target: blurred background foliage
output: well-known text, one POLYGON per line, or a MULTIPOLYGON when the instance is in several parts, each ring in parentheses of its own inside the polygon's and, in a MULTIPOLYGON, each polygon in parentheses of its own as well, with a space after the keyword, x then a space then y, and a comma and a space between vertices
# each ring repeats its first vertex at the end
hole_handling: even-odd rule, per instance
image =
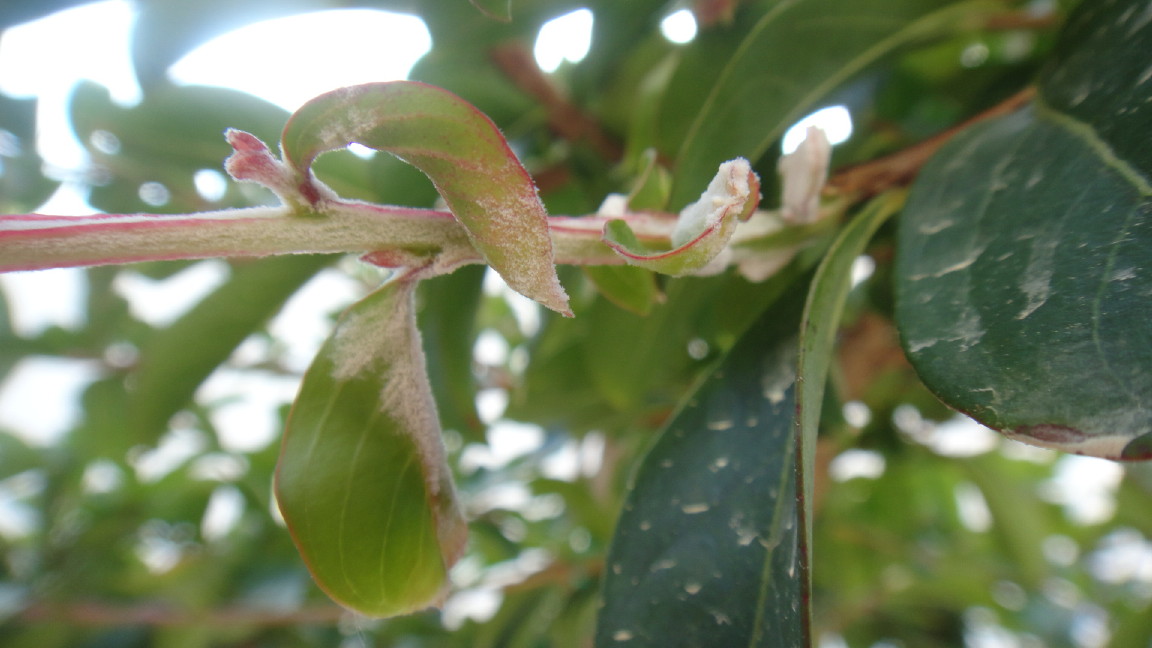
MULTIPOLYGON (((420 296, 421 322, 433 385, 473 535, 445 609, 377 622, 338 610, 312 583, 271 503, 270 484, 279 445, 266 429, 278 429, 304 364, 276 317, 297 291, 327 293, 310 317, 325 322, 381 277, 349 259, 320 257, 108 267, 85 272, 79 323, 22 333, 11 325, 12 296, 0 292, 0 379, 31 360, 58 359, 83 376, 82 412, 60 439, 41 443, 16 429, 0 429, 0 640, 5 647, 396 646, 591 646, 604 558, 628 479, 659 427, 772 298, 772 281, 754 285, 736 274, 660 281, 662 300, 643 316, 603 298, 587 273, 561 268, 578 317, 567 320, 525 305, 475 267, 427 283, 420 296), (191 271, 215 277, 207 295, 170 322, 148 321, 123 293, 124 282, 153 283, 161 289, 191 271), (229 415, 255 391, 264 394, 265 419, 229 415)), ((853 292, 827 400, 817 483, 815 610, 820 646, 1152 646, 1152 471, 1022 447, 954 417, 924 389, 903 359, 890 319, 892 231, 884 228, 868 253, 874 270, 853 292)), ((71 122, 92 159, 83 177, 92 207, 111 212, 181 212, 255 204, 271 197, 237 184, 210 196, 197 188, 196 172, 218 168, 229 150, 219 134, 233 126, 274 142, 288 113, 271 103, 231 89, 173 85, 164 72, 182 56, 214 36, 256 21, 323 9, 372 8, 418 15, 428 27, 434 45, 409 76, 449 88, 497 121, 537 180, 552 214, 589 214, 609 192, 628 192, 649 147, 671 162, 720 68, 774 0, 583 0, 512 2, 512 23, 497 22, 464 0, 206 0, 137 0, 132 53, 142 101, 125 107, 96 84, 81 84, 71 93, 71 122), (535 67, 531 49, 544 23, 583 7, 595 16, 588 56, 546 75, 535 67), (695 10, 699 32, 689 44, 674 44, 660 34, 661 20, 682 8, 695 10)), ((850 77, 809 109, 844 104, 853 116, 853 137, 834 150, 837 169, 910 145, 1002 101, 1032 82, 1072 1, 1004 2, 984 4, 975 19, 906 45, 850 77)), ((32 211, 53 193, 61 179, 44 170, 35 148, 35 100, 0 97, 0 209, 32 211)), ((430 207, 437 195, 422 175, 389 157, 338 153, 320 159, 320 175, 345 197, 430 207)), ((66 0, 6 0, 0 8, 0 30, 82 3, 66 0)), ((772 206, 778 146, 754 162, 772 206)))

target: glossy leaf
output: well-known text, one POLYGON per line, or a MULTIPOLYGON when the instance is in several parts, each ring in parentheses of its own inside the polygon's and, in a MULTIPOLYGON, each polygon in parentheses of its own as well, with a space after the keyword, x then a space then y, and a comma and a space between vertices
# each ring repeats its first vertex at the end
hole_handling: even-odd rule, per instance
POLYGON ((818 106, 818 102, 839 85, 881 57, 910 42, 952 27, 964 16, 990 3, 947 0, 858 0, 847 4, 841 0, 785 0, 775 3, 762 17, 719 73, 703 107, 697 114, 678 154, 671 203, 674 207, 691 199, 696 185, 704 180, 719 162, 739 155, 757 161, 790 125, 818 106))
POLYGON ((307 103, 291 117, 282 135, 281 146, 286 159, 308 185, 313 160, 323 152, 343 148, 354 142, 379 150, 391 152, 427 174, 485 259, 506 281, 510 287, 556 311, 570 315, 567 298, 555 272, 546 212, 532 181, 495 125, 482 112, 448 91, 418 82, 402 81, 360 85, 327 93, 307 103))
POLYGON ((846 300, 851 289, 853 265, 880 226, 900 208, 902 196, 890 194, 877 198, 846 226, 832 245, 816 272, 808 297, 802 321, 798 370, 800 387, 796 395, 797 426, 800 443, 799 453, 802 478, 800 498, 802 504, 801 517, 805 533, 801 562, 805 589, 809 589, 813 546, 812 538, 813 508, 815 494, 816 444, 828 373, 833 361, 837 333, 846 300))
POLYGON ((797 326, 801 301, 794 295, 765 312, 727 356, 725 361, 668 425, 639 467, 618 524, 605 571, 604 601, 596 636, 597 647, 799 646, 807 632, 800 584, 793 416, 797 326))
POLYGON ((907 353, 926 384, 950 405, 1018 440, 1067 451, 1121 459, 1152 458, 1152 341, 1147 324, 1152 316, 1152 158, 1142 136, 1152 124, 1152 90, 1147 53, 1152 47, 1152 22, 1130 20, 1138 5, 1130 2, 1085 3, 1066 28, 1056 65, 1044 76, 1036 105, 1011 116, 973 128, 949 144, 921 173, 901 222, 897 317, 907 353))
POLYGON ((356 611, 373 616, 393 616, 438 604, 446 593, 447 571, 463 551, 467 528, 457 504, 450 470, 446 463, 435 408, 425 374, 423 353, 413 310, 413 281, 394 280, 349 309, 307 372, 288 422, 276 475, 276 493, 279 506, 295 542, 317 584, 335 600, 356 611))
POLYGON ((642 244, 624 220, 613 220, 606 225, 603 236, 605 243, 632 265, 662 273, 677 276, 700 272, 721 255, 735 230, 738 221, 747 220, 759 202, 759 179, 744 159, 736 159, 723 164, 699 200, 682 210, 671 238, 673 249, 666 251, 652 251, 642 244))

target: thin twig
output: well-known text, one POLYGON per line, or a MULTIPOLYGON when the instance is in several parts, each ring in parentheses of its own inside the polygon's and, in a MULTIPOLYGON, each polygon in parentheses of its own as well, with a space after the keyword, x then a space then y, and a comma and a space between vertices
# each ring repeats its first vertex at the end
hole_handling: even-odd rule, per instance
POLYGON ((604 132, 596 121, 562 95, 553 82, 540 70, 531 52, 519 44, 506 44, 492 49, 491 56, 498 68, 521 90, 533 98, 545 108, 550 128, 559 136, 571 142, 586 142, 604 158, 611 161, 618 161, 623 155, 621 146, 604 132))
POLYGON ((1011 97, 981 113, 930 138, 892 154, 839 171, 829 180, 828 187, 836 193, 856 195, 863 197, 879 194, 885 190, 909 184, 915 177, 923 165, 950 139, 975 123, 1012 113, 1026 105, 1035 95, 1035 87, 1027 87, 1011 97))

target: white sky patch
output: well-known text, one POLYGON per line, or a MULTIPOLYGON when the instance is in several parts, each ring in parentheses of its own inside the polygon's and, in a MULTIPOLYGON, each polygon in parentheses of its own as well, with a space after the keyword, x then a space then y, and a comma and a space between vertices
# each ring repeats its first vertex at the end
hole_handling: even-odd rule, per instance
POLYGON ((155 448, 134 451, 129 461, 142 482, 151 483, 156 482, 173 471, 204 450, 208 445, 203 432, 189 428, 178 428, 169 431, 162 437, 155 448))
POLYGON ((541 28, 536 41, 534 52, 537 63, 544 72, 553 72, 565 61, 578 64, 586 55, 590 49, 594 17, 589 9, 579 9, 545 23, 541 28))
POLYGON ((0 288, 9 302, 11 323, 16 334, 22 337, 34 337, 52 325, 68 329, 77 329, 84 323, 85 317, 83 302, 87 289, 83 271, 78 269, 66 268, 32 272, 0 274, 0 288))
POLYGON ((203 538, 209 541, 219 540, 227 536, 237 525, 241 521, 244 510, 244 496, 235 486, 223 485, 216 488, 211 495, 201 522, 201 534, 203 538))
POLYGON ((225 282, 230 273, 227 263, 219 260, 208 260, 193 265, 172 276, 158 281, 132 271, 118 273, 113 283, 114 289, 128 301, 131 313, 137 318, 153 326, 164 327, 172 323, 198 303, 213 290, 225 282))
POLYGON ((886 461, 883 455, 875 451, 860 449, 849 449, 835 457, 829 464, 829 475, 835 482, 843 482, 855 478, 875 479, 881 477, 885 471, 886 461))
POLYGON ((0 40, 0 92, 19 98, 38 97, 38 135, 37 148, 49 166, 64 169, 77 169, 85 164, 87 156, 71 132, 67 111, 68 96, 75 83, 84 78, 108 87, 114 101, 128 106, 139 101, 141 93, 132 69, 130 49, 135 13, 128 0, 107 0, 70 9, 6 30, 0 40))
POLYGON ((202 169, 195 172, 193 179, 197 191, 200 196, 206 200, 214 202, 223 198, 228 187, 228 181, 224 174, 217 170, 211 169, 202 169))
POLYGON ((263 98, 291 111, 316 95, 344 86, 405 78, 416 61, 431 49, 431 37, 423 21, 415 16, 368 9, 345 9, 316 12, 259 22, 233 31, 209 41, 187 55, 170 68, 169 77, 178 84, 220 86, 241 90, 263 98), (292 43, 306 43, 307 47, 286 46, 292 43))
POLYGON ((510 288, 499 274, 489 268, 486 272, 483 281, 483 289, 485 294, 492 296, 500 296, 507 302, 517 320, 521 332, 527 337, 532 337, 538 332, 541 324, 540 307, 536 302, 516 292, 510 288))
POLYGON ((325 339, 330 335, 335 323, 331 315, 345 308, 364 295, 364 286, 345 273, 332 269, 325 269, 318 273, 293 295, 269 325, 269 330, 288 350, 285 362, 291 370, 302 373, 309 365, 325 339))
POLYGON ((787 154, 795 151, 804 140, 809 126, 816 126, 824 130, 826 137, 833 146, 849 139, 853 131, 851 115, 845 106, 838 105, 823 108, 803 118, 787 130, 782 141, 782 153, 787 154))
POLYGON ((1116 508, 1115 492, 1123 476, 1123 468, 1115 462, 1097 458, 1074 455, 1065 455, 1058 460, 1052 479, 1042 485, 1040 493, 1045 499, 1064 506, 1065 514, 1075 523, 1085 525, 1098 524, 1110 520, 1116 508))
POLYGON ((692 12, 687 9, 680 9, 663 19, 661 23, 661 31, 665 38, 674 44, 685 44, 690 42, 695 38, 698 29, 696 20, 692 12))
POLYGON ((95 362, 44 356, 30 356, 20 360, 0 385, 0 427, 11 429, 13 435, 32 445, 48 446, 56 443, 78 422, 81 412, 79 400, 84 389, 99 376, 95 362))
POLYGON ((992 527, 993 521, 992 515, 983 494, 978 487, 969 482, 961 482, 956 485, 954 492, 959 517, 962 524, 968 529, 974 532, 986 532, 992 527))
POLYGON ((299 379, 292 376, 282 376, 260 371, 242 371, 223 367, 213 372, 197 391, 196 398, 199 403, 214 404, 210 417, 219 434, 218 441, 225 450, 232 452, 256 452, 266 447, 280 436, 282 431, 281 418, 278 411, 280 407, 294 400, 299 384, 299 379))

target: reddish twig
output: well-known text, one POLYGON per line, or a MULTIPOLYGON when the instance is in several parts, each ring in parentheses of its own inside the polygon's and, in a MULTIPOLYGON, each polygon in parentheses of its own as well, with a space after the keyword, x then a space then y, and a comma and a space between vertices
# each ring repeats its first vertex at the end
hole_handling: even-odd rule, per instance
POLYGON ((493 48, 491 55, 496 65, 516 86, 543 106, 547 114, 549 127, 559 136, 571 142, 586 142, 604 158, 613 161, 619 160, 623 154, 621 146, 604 132, 596 121, 567 99, 537 65, 531 52, 519 44, 508 44, 493 48))
POLYGON ((888 189, 909 184, 915 177, 923 165, 950 139, 977 122, 1009 114, 1021 108, 1031 101, 1035 94, 1035 88, 1028 87, 1002 102, 969 119, 917 144, 889 155, 841 170, 830 179, 828 186, 835 193, 869 196, 878 194, 888 189))

